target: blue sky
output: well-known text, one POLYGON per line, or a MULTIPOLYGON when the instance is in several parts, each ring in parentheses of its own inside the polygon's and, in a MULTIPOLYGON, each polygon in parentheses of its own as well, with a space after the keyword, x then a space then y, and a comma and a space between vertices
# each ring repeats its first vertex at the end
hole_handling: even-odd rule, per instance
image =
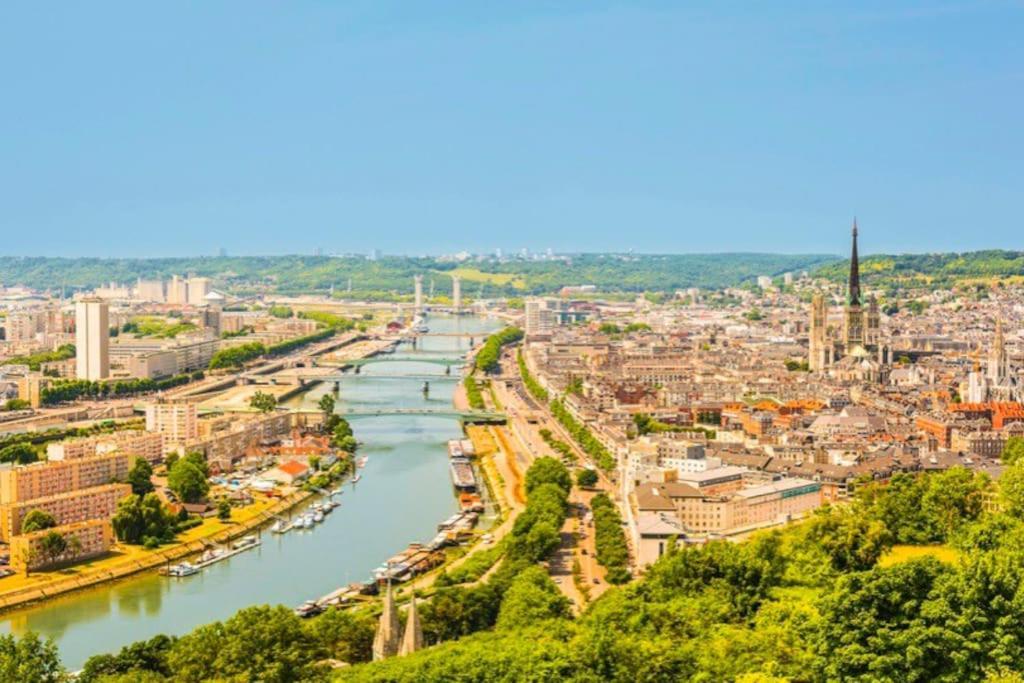
POLYGON ((222 247, 234 254, 363 251, 410 253, 529 248, 569 251, 635 250, 649 252, 765 251, 846 253, 850 219, 859 216, 863 252, 1024 248, 1024 2, 783 2, 714 3, 652 2, 387 2, 4 2, 0 22, 0 254, 142 256, 212 254, 222 247))

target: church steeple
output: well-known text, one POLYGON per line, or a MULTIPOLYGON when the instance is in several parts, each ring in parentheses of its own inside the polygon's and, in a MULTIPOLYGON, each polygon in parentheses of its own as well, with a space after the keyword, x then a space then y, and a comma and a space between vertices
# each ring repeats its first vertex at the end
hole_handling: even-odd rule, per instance
POLYGON ((857 244, 857 240, 858 232, 856 218, 854 218, 852 233, 852 247, 848 287, 848 304, 852 306, 859 306, 861 297, 859 277, 859 264, 857 244))

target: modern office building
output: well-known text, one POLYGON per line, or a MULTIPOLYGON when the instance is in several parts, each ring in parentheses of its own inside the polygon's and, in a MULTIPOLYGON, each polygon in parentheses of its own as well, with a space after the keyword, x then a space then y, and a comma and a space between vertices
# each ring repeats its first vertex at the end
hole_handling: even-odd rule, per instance
POLYGON ((109 376, 109 317, 108 304, 100 298, 83 299, 75 304, 76 318, 76 375, 78 379, 99 380, 109 376))

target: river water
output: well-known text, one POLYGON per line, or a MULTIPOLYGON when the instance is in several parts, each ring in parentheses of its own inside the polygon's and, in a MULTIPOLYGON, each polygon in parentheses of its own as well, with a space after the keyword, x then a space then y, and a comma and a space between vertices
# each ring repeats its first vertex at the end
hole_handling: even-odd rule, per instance
MULTIPOLYGON (((151 573, 76 593, 1 615, 0 630, 21 634, 30 630, 55 639, 66 667, 77 669, 93 654, 115 651, 124 645, 162 633, 180 635, 204 623, 225 619, 246 606, 265 603, 294 606, 307 599, 316 598, 348 583, 368 579, 372 570, 413 541, 429 541, 436 533, 436 525, 457 510, 448 472, 445 442, 462 434, 455 417, 422 415, 352 416, 353 430, 369 460, 357 484, 346 483, 340 506, 313 530, 276 535, 263 531, 261 546, 214 565, 192 577, 173 579, 151 573)), ((338 404, 340 408, 374 409, 434 407, 450 408, 457 376, 445 377, 442 365, 399 359, 366 365, 359 375, 341 381, 338 404), (423 375, 436 375, 427 397, 422 393, 423 375)), ((454 337, 421 337, 416 350, 407 345, 397 349, 396 357, 451 358, 466 352, 470 339, 454 337)), ((430 316, 430 332, 487 333, 501 327, 497 321, 473 317, 430 316)), ((320 385, 290 403, 313 405, 333 387, 320 385)))

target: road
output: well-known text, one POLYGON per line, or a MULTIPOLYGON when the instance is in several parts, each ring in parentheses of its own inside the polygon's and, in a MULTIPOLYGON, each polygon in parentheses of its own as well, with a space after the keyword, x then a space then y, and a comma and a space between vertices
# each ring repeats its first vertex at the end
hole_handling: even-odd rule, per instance
MULTIPOLYGON (((600 490, 615 498, 616 485, 600 471, 597 490, 582 490, 574 485, 569 498, 573 510, 561 529, 562 544, 549 563, 549 573, 564 595, 571 600, 577 612, 581 611, 589 601, 595 599, 608 589, 604 568, 597 563, 592 526, 586 525, 583 520, 589 515, 591 498, 600 490), (573 576, 573 567, 578 562, 580 573, 578 585, 573 576)), ((507 353, 502 357, 502 374, 492 379, 492 386, 509 419, 509 428, 524 453, 528 453, 531 460, 542 456, 561 457, 549 447, 540 434, 541 428, 550 430, 553 436, 569 444, 576 456, 578 463, 589 463, 589 458, 576 444, 560 424, 553 419, 546 407, 540 406, 527 395, 518 375, 518 367, 514 355, 507 353)), ((579 468, 570 467, 574 475, 579 468)))

